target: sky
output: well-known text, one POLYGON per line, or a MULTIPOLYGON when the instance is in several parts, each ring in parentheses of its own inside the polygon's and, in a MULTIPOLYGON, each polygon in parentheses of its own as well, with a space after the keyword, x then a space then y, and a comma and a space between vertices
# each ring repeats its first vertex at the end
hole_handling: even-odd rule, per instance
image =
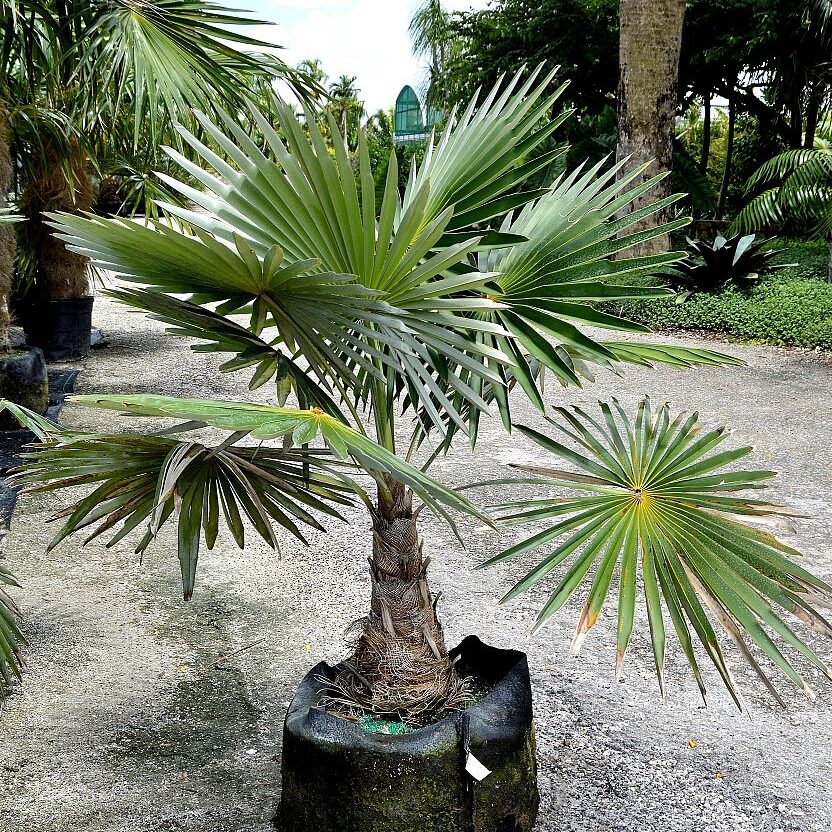
MULTIPOLYGON (((402 86, 410 84, 419 91, 423 73, 411 52, 407 29, 412 10, 418 5, 418 0, 225 0, 224 4, 249 11, 251 17, 272 22, 277 25, 245 27, 245 32, 264 41, 285 47, 279 51, 283 60, 293 65, 303 59, 320 58, 327 74, 333 79, 342 74, 357 75, 357 84, 368 112, 392 106, 402 86)), ((486 7, 488 0, 445 0, 444 5, 447 10, 463 10, 486 7)))

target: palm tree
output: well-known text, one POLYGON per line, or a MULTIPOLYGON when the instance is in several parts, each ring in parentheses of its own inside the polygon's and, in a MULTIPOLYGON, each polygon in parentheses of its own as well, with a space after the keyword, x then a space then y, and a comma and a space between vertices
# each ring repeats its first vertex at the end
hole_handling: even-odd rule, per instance
POLYGON ((445 75, 453 49, 454 41, 450 24, 450 16, 443 6, 441 0, 424 0, 413 12, 409 25, 412 51, 417 58, 426 58, 428 62, 426 73, 427 80, 423 91, 425 99, 429 107, 436 107, 447 115, 448 95, 445 75))
POLYGON ((363 105, 359 99, 360 91, 356 86, 356 77, 343 74, 329 86, 330 109, 339 127, 345 148, 349 153, 350 147, 350 137, 354 134, 364 110, 363 105))
MULTIPOLYGON (((47 0, 1 0, 0 9, 5 47, 0 55, 0 94, 14 149, 20 205, 27 217, 26 236, 40 296, 46 300, 80 296, 88 292, 87 259, 66 250, 42 221, 43 213, 50 210, 89 211, 93 197, 91 177, 101 157, 141 158, 147 147, 157 148, 162 138, 180 145, 171 129, 173 121, 187 121, 190 107, 211 109, 216 102, 241 103, 241 78, 284 76, 304 90, 304 81, 275 58, 261 58, 238 50, 243 46, 258 48, 265 45, 229 27, 258 22, 204 0, 96 0, 70 3, 47 0)), ((0 174, 9 158, 9 146, 0 140, 0 174)))
POLYGON ((813 147, 784 151, 763 164, 746 183, 746 192, 751 193, 762 189, 738 214, 731 225, 730 232, 755 231, 772 224, 781 225, 790 221, 801 227, 809 227, 814 236, 831 241, 827 278, 832 284, 832 115, 818 125, 813 147))
POLYGON ((329 79, 327 74, 323 68, 322 61, 318 58, 312 59, 303 59, 297 65, 297 70, 301 73, 309 78, 316 84, 321 87, 325 87, 329 79))
MULTIPOLYGON (((685 5, 685 0, 620 0, 620 29, 618 107, 618 134, 617 159, 631 159, 634 164, 650 163, 649 172, 672 170, 673 150, 678 92, 678 73, 685 5)), ((669 249, 669 238, 654 238, 641 249, 648 253, 669 249)), ((654 195, 665 196, 671 192, 668 178, 654 195)))
POLYGON ((365 709, 414 721, 463 701, 467 690, 449 660, 420 538, 414 496, 456 530, 452 509, 492 522, 461 495, 427 476, 430 465, 462 433, 475 448, 481 416, 494 406, 507 429, 513 424, 509 392, 518 388, 544 413, 543 380, 548 374, 564 385, 579 385, 594 365, 614 369, 628 363, 725 364, 735 360, 711 351, 590 337, 580 326, 641 332, 644 328, 596 309, 599 299, 668 296, 669 290, 627 285, 629 279, 680 259, 682 252, 623 257, 634 246, 684 226, 685 218, 642 230, 638 223, 678 200, 677 194, 628 213, 628 207, 662 178, 640 183, 644 170, 603 163, 565 173, 545 188, 522 192, 517 186, 563 151, 543 149, 566 115, 550 120, 557 92, 547 93, 553 74, 539 71, 498 84, 477 107, 476 100, 454 117, 400 192, 395 157, 391 156, 384 194, 378 202, 363 131, 359 131, 357 176, 340 139, 330 151, 312 116, 302 126, 288 106, 274 101, 279 132, 254 108, 251 113, 268 145, 261 149, 228 114, 217 124, 201 114, 198 122, 225 159, 187 130, 182 137, 203 160, 199 168, 173 152, 201 188, 165 178, 202 210, 169 209, 185 225, 144 223, 65 213, 50 218, 62 241, 137 286, 111 290, 111 296, 168 324, 173 333, 202 341, 198 348, 231 354, 223 369, 251 371, 250 388, 276 384, 275 406, 142 395, 91 395, 76 399, 90 406, 182 422, 157 433, 95 436, 52 430, 21 476, 32 486, 48 491, 88 483, 96 488, 68 511, 55 543, 83 528, 96 535, 116 528, 115 541, 146 526, 137 548, 143 551, 165 523, 175 518, 185 595, 192 593, 201 538, 212 548, 223 521, 243 546, 245 513, 261 536, 275 546, 274 522, 302 538, 302 524, 321 525, 310 509, 332 513, 351 495, 365 505, 372 521, 371 602, 332 695, 350 712, 365 709), (213 447, 178 434, 208 425, 227 431, 228 439, 213 447), (246 444, 246 436, 257 443, 283 436, 283 448, 246 444), (372 479, 374 492, 358 481, 361 470, 372 479))
POLYGON ((768 69, 772 102, 788 115, 792 148, 812 148, 819 118, 832 97, 832 67, 828 58, 832 52, 832 0, 800 0, 783 6, 779 41, 769 56, 768 69))

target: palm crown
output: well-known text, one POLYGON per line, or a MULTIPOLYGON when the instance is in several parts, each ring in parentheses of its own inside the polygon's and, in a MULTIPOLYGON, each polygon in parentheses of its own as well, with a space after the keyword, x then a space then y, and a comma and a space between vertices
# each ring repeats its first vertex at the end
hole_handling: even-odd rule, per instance
POLYGON ((590 304, 599 299, 669 294, 668 290, 623 285, 622 279, 679 258, 675 253, 633 258, 619 256, 631 245, 686 224, 683 218, 647 231, 628 233, 629 225, 664 208, 673 197, 626 216, 626 206, 655 182, 628 188, 636 173, 621 176, 621 164, 601 173, 600 166, 562 177, 550 187, 527 192, 518 188, 530 174, 550 163, 558 151, 534 152, 565 118, 545 119, 558 94, 544 95, 551 78, 532 75, 523 83, 518 76, 492 92, 478 108, 473 101, 412 170, 403 194, 398 193, 395 160, 391 164, 383 197, 378 205, 366 147, 360 140, 356 176, 341 142, 334 140, 332 156, 310 112, 302 125, 288 106, 275 101, 279 133, 256 108, 251 113, 267 144, 261 150, 229 115, 217 126, 202 114, 196 117, 220 154, 182 127, 182 138, 204 162, 200 167, 172 148, 168 152, 200 189, 165 174, 166 183, 202 210, 163 205, 178 222, 170 226, 62 215, 52 221, 67 245, 142 288, 117 289, 114 295, 218 349, 235 353, 227 369, 255 366, 254 387, 279 374, 305 404, 317 405, 361 428, 364 409, 373 416, 377 441, 394 451, 396 402, 418 410, 417 432, 429 425, 445 435, 449 422, 463 431, 492 398, 507 413, 506 386, 515 379, 541 408, 539 383, 544 366, 565 383, 579 384, 582 361, 610 366, 630 360, 708 361, 708 354, 592 340, 572 322, 638 332, 638 325, 596 311, 590 304), (486 223, 505 216, 498 231, 486 223))

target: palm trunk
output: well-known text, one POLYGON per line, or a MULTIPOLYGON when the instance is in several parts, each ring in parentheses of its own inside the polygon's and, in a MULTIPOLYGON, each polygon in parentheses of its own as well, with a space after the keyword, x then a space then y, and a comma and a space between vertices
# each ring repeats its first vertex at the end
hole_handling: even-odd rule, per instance
POLYGON ((726 149, 726 155, 721 185, 718 200, 716 214, 716 219, 721 220, 724 212, 732 166, 734 140, 736 116, 736 105, 733 96, 728 103, 728 123, 726 140, 727 144, 726 149))
POLYGON ((703 174, 707 174, 707 170, 710 152, 711 132, 711 94, 709 91, 704 97, 704 112, 703 123, 702 146, 700 161, 700 169, 703 174))
POLYGON ((373 517, 373 545, 370 567, 372 590, 369 615, 354 624, 358 633, 352 657, 344 663, 336 684, 338 690, 334 702, 354 718, 365 712, 387 715, 417 723, 446 708, 463 704, 467 698, 466 686, 457 676, 450 660, 436 611, 437 598, 431 595, 427 580, 428 558, 424 557, 412 505, 412 495, 398 482, 386 479, 387 493, 380 491, 373 517))
POLYGON ((802 90, 795 90, 791 93, 789 106, 790 120, 791 148, 798 149, 802 146, 803 140, 802 107, 801 96, 802 90))
POLYGON ((827 271, 827 279, 830 284, 832 284, 832 236, 830 236, 830 245, 828 262, 827 271))
MULTIPOLYGON (((618 92, 618 132, 617 159, 630 158, 629 167, 654 162, 641 177, 641 182, 661 171, 671 171, 677 102, 678 71, 685 0, 620 0, 620 70, 618 92)), ((671 177, 667 177, 635 201, 632 211, 671 194, 671 177)), ((644 255, 667 250, 670 246, 669 234, 663 234, 641 244, 637 253, 644 255)), ((661 215, 650 217, 636 224, 632 230, 649 228, 669 219, 672 211, 669 207, 661 215)))
MULTIPOLYGON (((10 225, 0 226, 0 349, 7 347, 9 339, 10 316, 9 305, 14 276, 16 239, 14 227, 10 225)), ((8 135, 9 127, 5 109, 0 104, 0 206, 5 207, 11 187, 12 173, 13 169, 8 135)))
POLYGON ((809 96, 806 115, 805 130, 805 134, 803 144, 803 148, 813 148, 817 127, 820 109, 822 102, 821 92, 818 84, 813 82, 810 88, 809 96))
POLYGON ((93 190, 83 156, 80 152, 72 164, 74 182, 68 182, 54 152, 48 149, 38 163, 39 174, 27 187, 21 202, 28 219, 26 226, 27 241, 36 264, 37 295, 42 302, 80 298, 89 294, 88 259, 67 249, 44 222, 44 213, 54 211, 75 212, 90 211, 93 203, 93 190))

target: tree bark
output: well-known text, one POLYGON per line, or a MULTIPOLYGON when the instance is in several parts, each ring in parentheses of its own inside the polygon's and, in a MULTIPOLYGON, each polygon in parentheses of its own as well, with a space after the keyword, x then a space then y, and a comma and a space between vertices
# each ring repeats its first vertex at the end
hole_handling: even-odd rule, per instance
POLYGON ((21 201, 21 206, 28 219, 25 227, 27 243, 36 264, 35 272, 38 298, 42 301, 73 299, 83 297, 90 293, 87 258, 68 250, 62 241, 56 238, 44 220, 44 213, 53 211, 76 212, 90 211, 93 203, 93 190, 85 160, 80 151, 72 163, 73 182, 68 182, 55 152, 47 148, 37 166, 39 174, 27 186, 21 201))
POLYGON ((728 123, 726 141, 726 155, 721 185, 718 200, 716 212, 716 219, 721 220, 724 212, 731 172, 733 152, 736 115, 736 103, 733 97, 728 101, 728 123))
MULTIPOLYGON (((630 158, 630 167, 649 162, 653 163, 641 177, 641 182, 661 171, 671 171, 678 93, 678 70, 685 5, 685 0, 619 0, 620 22, 617 159, 630 158)), ((636 209, 672 193, 669 175, 634 203, 636 209)), ((644 255, 665 251, 670 248, 669 234, 663 234, 641 244, 638 253, 644 255)), ((650 217, 637 224, 632 230, 653 227, 669 218, 669 209, 661 215, 650 217)))
POLYGON ((358 633, 352 657, 344 663, 336 683, 336 691, 329 705, 356 719, 365 713, 391 716, 415 725, 446 708, 463 704, 468 698, 466 684, 458 678, 450 661, 436 607, 438 596, 431 596, 427 580, 428 558, 424 557, 412 505, 412 495, 400 483, 388 478, 385 482, 388 493, 380 490, 376 509, 373 514, 373 545, 370 567, 372 590, 369 615, 352 625, 358 633))
POLYGON ((803 147, 809 149, 813 148, 822 98, 819 86, 816 82, 812 82, 808 100, 805 125, 805 134, 803 142, 803 147))
POLYGON ((702 146, 700 162, 700 169, 703 174, 707 174, 707 170, 710 152, 711 132, 711 103, 712 97, 709 91, 704 97, 704 112, 703 123, 702 146))
MULTIPOLYGON (((0 349, 7 347, 9 337, 10 315, 9 305, 14 276, 16 240, 14 227, 10 225, 0 226, 0 349)), ((13 169, 9 141, 9 127, 6 111, 0 102, 0 207, 6 207, 11 186, 13 169)))
POLYGON ((800 90, 794 90, 790 96, 789 112, 790 114, 790 123, 791 147, 795 149, 802 147, 803 139, 803 125, 802 121, 803 117, 800 90))

